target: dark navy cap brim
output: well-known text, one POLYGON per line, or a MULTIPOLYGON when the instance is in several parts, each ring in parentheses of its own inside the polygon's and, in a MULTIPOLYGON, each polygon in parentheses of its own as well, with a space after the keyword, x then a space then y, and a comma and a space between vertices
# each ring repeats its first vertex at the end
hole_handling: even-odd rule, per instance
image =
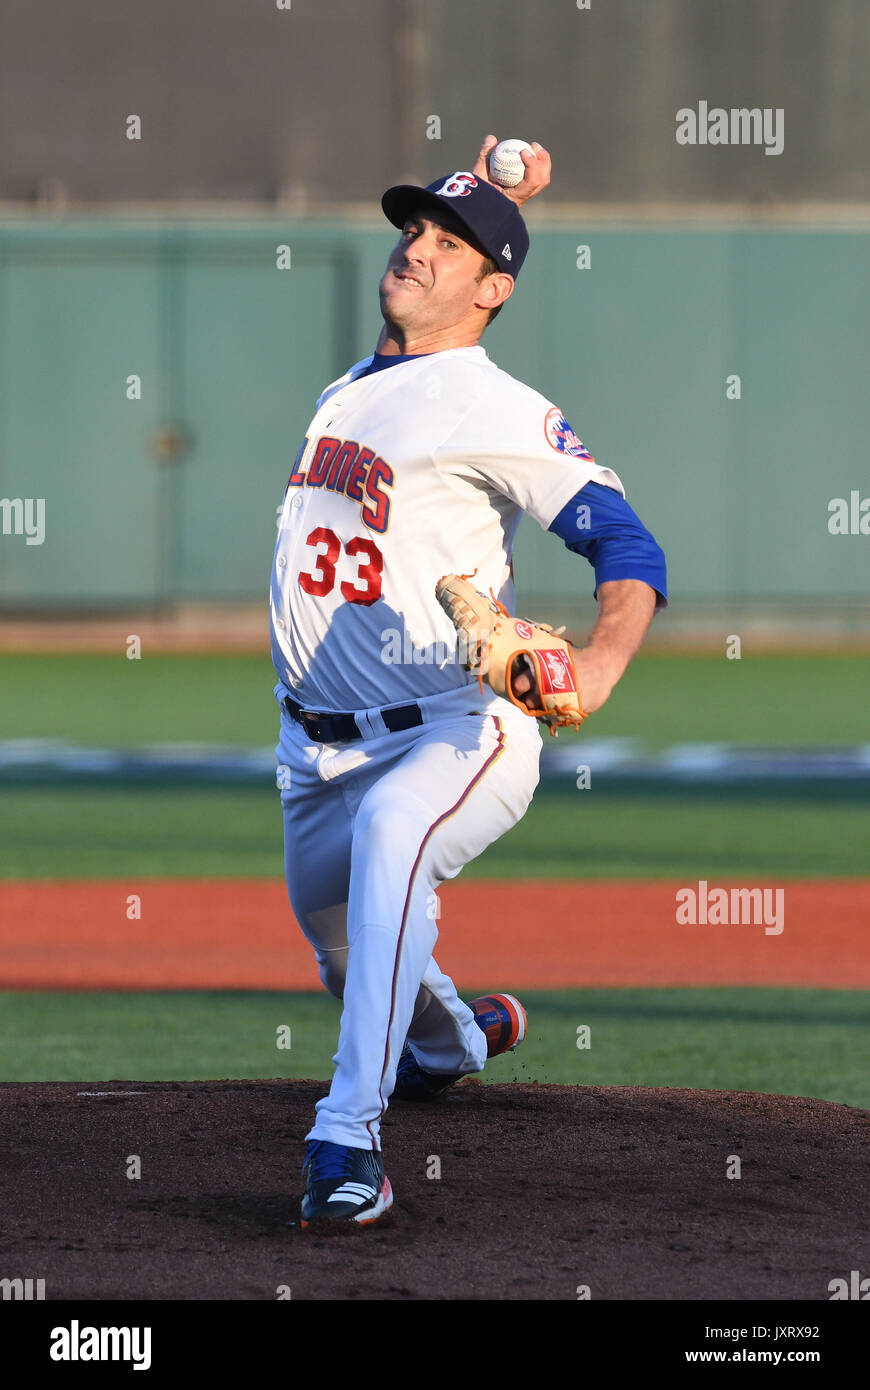
POLYGON ((481 183, 480 192, 475 194, 476 204, 468 205, 462 197, 440 195, 434 189, 444 182, 443 178, 435 181, 435 186, 396 185, 386 190, 381 199, 382 209, 390 222, 401 230, 408 217, 421 210, 446 211, 467 229, 469 240, 494 260, 502 271, 516 278, 528 248, 528 234, 518 209, 497 190, 487 183, 481 183), (502 244, 511 234, 515 238, 513 256, 505 257, 502 244), (474 216, 464 217, 463 212, 467 206, 469 213, 474 209, 474 216))
POLYGON ((382 208, 389 221, 400 230, 409 216, 422 207, 441 208, 448 206, 448 200, 438 197, 426 188, 410 185, 398 185, 390 188, 385 192, 381 200, 382 208))
POLYGON ((456 206, 456 200, 440 197, 427 189, 411 185, 398 185, 387 190, 382 198, 382 207, 389 221, 401 230, 409 217, 422 210, 429 210, 435 212, 446 209, 465 227, 470 241, 481 247, 485 254, 490 254, 482 244, 477 234, 461 215, 456 206))

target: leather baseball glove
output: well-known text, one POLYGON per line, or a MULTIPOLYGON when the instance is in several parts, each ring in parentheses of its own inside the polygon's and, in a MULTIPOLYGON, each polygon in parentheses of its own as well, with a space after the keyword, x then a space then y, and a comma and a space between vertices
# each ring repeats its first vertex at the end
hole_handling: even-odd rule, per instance
POLYGON ((465 668, 477 674, 481 690, 484 677, 496 693, 507 698, 525 713, 537 718, 549 727, 552 737, 560 726, 578 728, 587 716, 582 706, 573 654, 574 646, 547 625, 514 618, 494 596, 486 597, 468 581, 474 577, 451 574, 441 578, 436 586, 436 597, 457 628, 459 658, 465 668), (521 673, 532 679, 534 709, 515 693, 513 683, 521 673))

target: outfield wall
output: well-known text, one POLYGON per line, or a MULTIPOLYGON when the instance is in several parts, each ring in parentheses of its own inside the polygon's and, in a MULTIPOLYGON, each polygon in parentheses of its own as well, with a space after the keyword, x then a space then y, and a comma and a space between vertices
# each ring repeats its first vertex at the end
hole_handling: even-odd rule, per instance
MULTIPOLYGON (((305 223, 276 217, 244 222, 17 220, 0 225, 0 499, 45 499, 45 539, 0 533, 0 603, 6 612, 265 599, 276 509, 318 391, 373 346, 379 324, 377 284, 393 236, 374 217, 305 223), (276 247, 290 246, 291 269, 276 269, 276 247), (141 378, 141 399, 128 399, 128 377, 141 378)), ((860 228, 569 223, 533 227, 533 245, 514 298, 483 340, 493 360, 558 403, 599 460, 622 475, 630 500, 667 550, 672 593, 687 601, 858 601, 868 595, 870 536, 829 533, 830 499, 870 496, 867 303, 870 286, 870 233, 860 228), (739 375, 740 399, 727 399, 727 379, 739 375)), ((522 526, 515 564, 521 590, 535 598, 564 598, 589 585, 581 563, 528 520, 522 526)))

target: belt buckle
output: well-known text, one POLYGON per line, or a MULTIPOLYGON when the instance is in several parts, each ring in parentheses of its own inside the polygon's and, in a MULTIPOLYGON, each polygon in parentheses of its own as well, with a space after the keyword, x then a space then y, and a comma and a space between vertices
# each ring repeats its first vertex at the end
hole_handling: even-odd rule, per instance
POLYGON ((317 732, 322 717, 319 713, 310 711, 303 710, 300 711, 300 716, 303 727, 308 735, 316 741, 323 741, 319 737, 317 732))

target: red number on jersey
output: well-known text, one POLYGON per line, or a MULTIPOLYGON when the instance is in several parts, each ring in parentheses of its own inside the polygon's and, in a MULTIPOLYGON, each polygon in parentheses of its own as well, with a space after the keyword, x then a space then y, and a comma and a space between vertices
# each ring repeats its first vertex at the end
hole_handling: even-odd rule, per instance
POLYGON ((354 584, 343 581, 340 586, 343 597, 350 602, 369 606, 379 598, 381 593, 381 577, 384 563, 382 554, 371 539, 358 537, 348 542, 345 548, 348 555, 352 557, 360 555, 366 557, 368 562, 358 564, 357 581, 366 580, 366 589, 357 588, 354 584))
MULTIPOLYGON (((351 558, 363 556, 367 563, 358 563, 356 581, 365 581, 365 588, 359 588, 353 583, 343 580, 340 587, 342 595, 347 601, 367 606, 373 603, 380 597, 383 566, 383 556, 372 540, 362 537, 357 537, 348 542, 344 549, 351 558)), ((324 596, 333 590, 336 577, 336 566, 341 550, 341 542, 332 530, 324 527, 317 527, 306 539, 306 544, 314 547, 319 551, 314 573, 301 572, 299 576, 299 583, 305 592, 314 596, 324 596)))
POLYGON ((324 596, 332 590, 335 582, 335 569, 341 547, 338 537, 329 528, 319 527, 310 533, 305 543, 318 549, 322 546, 326 547, 326 551, 318 555, 315 570, 322 577, 315 579, 313 574, 302 572, 299 576, 299 582, 304 591, 315 596, 324 596))

